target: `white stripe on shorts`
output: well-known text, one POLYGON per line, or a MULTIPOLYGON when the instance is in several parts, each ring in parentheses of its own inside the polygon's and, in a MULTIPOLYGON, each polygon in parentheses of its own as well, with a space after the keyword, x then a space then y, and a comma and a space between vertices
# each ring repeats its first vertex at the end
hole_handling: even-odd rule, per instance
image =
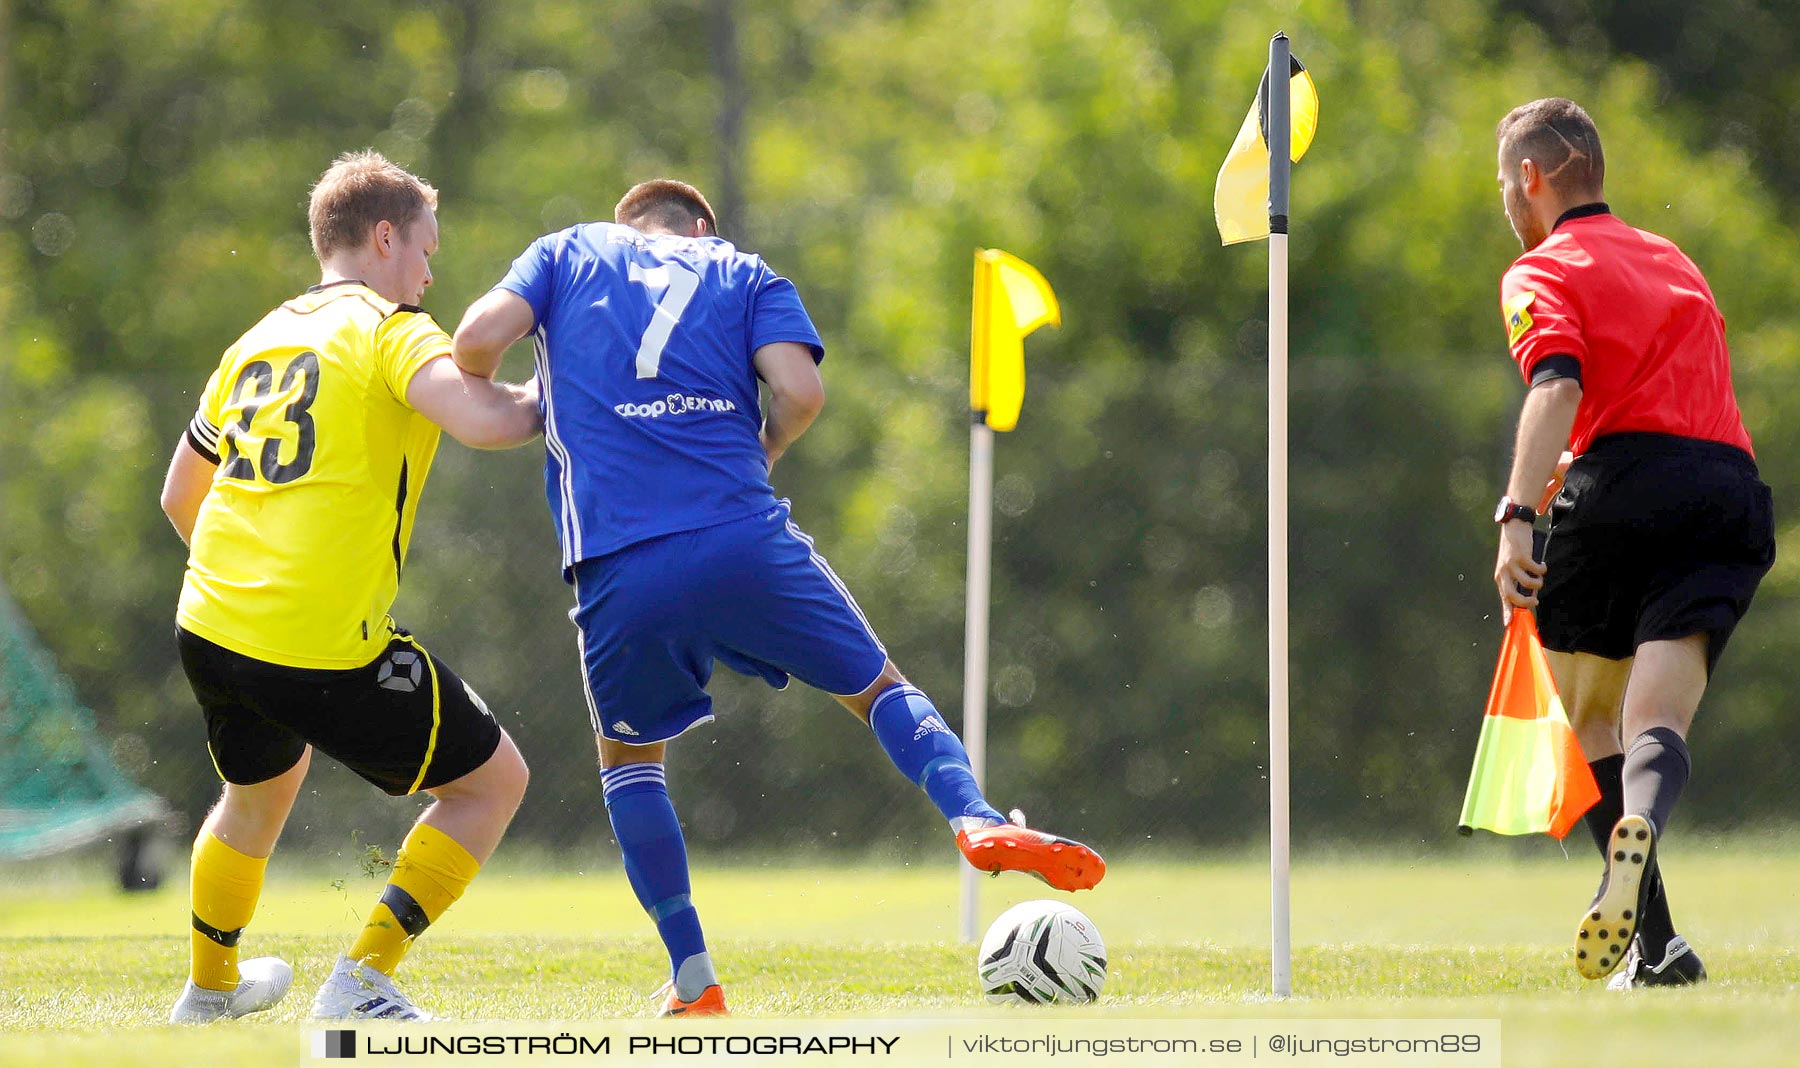
POLYGON ((858 619, 869 638, 885 656, 885 648, 847 587, 835 573, 828 563, 815 549, 813 541, 790 518, 785 525, 789 534, 807 547, 812 564, 820 571, 843 598, 846 604, 858 619))
POLYGON ((576 595, 576 607, 570 610, 569 616, 577 631, 577 640, 582 689, 590 715, 590 722, 595 735, 602 735, 602 726, 595 695, 592 689, 589 673, 585 643, 585 632, 578 619, 582 598, 578 571, 571 569, 570 574, 576 595))

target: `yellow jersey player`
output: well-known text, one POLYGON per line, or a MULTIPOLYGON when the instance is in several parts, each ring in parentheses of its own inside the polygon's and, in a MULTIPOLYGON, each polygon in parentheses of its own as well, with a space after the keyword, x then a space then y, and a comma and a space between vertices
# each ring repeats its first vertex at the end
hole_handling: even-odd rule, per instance
POLYGON ((170 1021, 198 1023, 260 1011, 281 1000, 292 981, 291 967, 274 957, 238 962, 238 942, 255 909, 266 865, 317 748, 393 796, 428 791, 435 799, 406 837, 381 900, 312 1003, 315 1017, 406 1020, 427 1018, 390 979, 407 948, 463 891, 497 844, 523 796, 528 774, 519 751, 474 691, 390 618, 419 499, 442 429, 474 448, 511 447, 534 439, 541 425, 536 384, 505 385, 461 371, 450 358, 451 339, 419 306, 438 243, 437 190, 374 152, 340 156, 310 191, 309 223, 322 281, 269 313, 226 351, 172 460, 162 495, 163 508, 191 550, 176 617, 179 654, 205 719, 211 756, 225 787, 192 848, 192 971, 170 1021))

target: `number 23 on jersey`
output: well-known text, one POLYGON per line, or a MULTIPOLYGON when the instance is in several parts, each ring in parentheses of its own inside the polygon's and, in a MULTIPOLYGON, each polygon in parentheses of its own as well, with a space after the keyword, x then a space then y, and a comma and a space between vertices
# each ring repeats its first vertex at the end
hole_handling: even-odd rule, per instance
POLYGON ((238 418, 229 421, 223 433, 220 452, 221 477, 253 481, 258 478, 278 486, 300 479, 311 469, 317 442, 316 427, 309 410, 317 399, 320 381, 320 357, 307 350, 294 357, 278 372, 273 363, 259 358, 244 365, 230 388, 227 410, 238 409, 238 418), (283 452, 292 454, 285 462, 281 459, 283 452))

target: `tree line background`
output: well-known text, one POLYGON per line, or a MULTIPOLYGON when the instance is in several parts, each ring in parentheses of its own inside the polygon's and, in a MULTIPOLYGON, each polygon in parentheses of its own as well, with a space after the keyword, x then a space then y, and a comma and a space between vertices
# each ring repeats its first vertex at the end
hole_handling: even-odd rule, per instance
MULTIPOLYGON (((1726 827, 1786 813, 1800 627, 1800 300, 1800 69, 1790 63, 1800 31, 1784 1, 1294 0, 1270 6, 1207 0, 812 0, 370 5, 339 0, 0 0, 0 575, 137 777, 195 819, 217 793, 200 719, 175 657, 170 624, 185 553, 156 506, 163 467, 220 352, 270 307, 317 280, 304 229, 307 187, 339 151, 373 145, 440 187, 442 243, 426 305, 448 327, 539 233, 601 217, 634 180, 688 177, 714 196, 723 232, 795 279, 827 342, 827 413, 774 476, 911 677, 960 723, 970 250, 1000 246, 1038 265, 1062 298, 1065 326, 1033 336, 1023 420, 998 442, 990 793, 1053 827, 1112 848, 1246 844, 1265 834, 1265 252, 1219 246, 1211 215, 1212 180, 1256 87, 1271 31, 1285 28, 1320 86, 1321 132, 1295 177, 1293 204, 1293 785, 1300 840, 1444 842, 1453 826, 1498 641, 1490 510, 1503 482, 1522 387, 1505 353, 1497 278, 1518 251, 1495 188, 1494 123, 1514 104, 1552 93, 1583 101, 1601 126, 1615 211, 1679 242, 1707 273, 1728 320, 1740 399, 1777 504, 1782 552, 1701 711, 1687 822, 1726 827)), ((476 455, 446 439, 427 490, 396 616, 468 677, 519 740, 535 775, 515 836, 547 845, 607 836, 536 447, 476 455)), ((721 671, 718 721, 671 748, 671 784, 697 847, 912 853, 942 828, 854 721, 803 687, 780 693, 721 671)), ((289 833, 326 844, 393 834, 412 814, 322 761, 289 833)))

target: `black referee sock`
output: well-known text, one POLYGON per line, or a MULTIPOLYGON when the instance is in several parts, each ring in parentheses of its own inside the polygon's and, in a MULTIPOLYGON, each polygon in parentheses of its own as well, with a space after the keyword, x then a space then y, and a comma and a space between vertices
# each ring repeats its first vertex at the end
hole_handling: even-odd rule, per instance
POLYGON ((1622 777, 1626 813, 1648 817, 1659 837, 1665 833, 1674 808, 1689 778, 1691 763, 1688 747, 1680 734, 1668 728, 1656 726, 1638 735, 1626 751, 1622 777))
MULTIPOLYGON (((1623 770, 1626 760, 1622 753, 1589 762, 1600 791, 1600 798, 1584 816, 1584 821, 1602 857, 1606 855, 1614 827, 1623 813, 1623 770)), ((1647 874, 1649 889, 1638 930, 1646 958, 1658 963, 1675 933, 1659 868, 1653 865, 1647 874)))
POLYGON ((1617 754, 1589 762, 1589 766, 1596 780, 1601 797, 1584 815, 1584 821, 1602 857, 1607 854, 1613 829, 1623 812, 1623 795, 1622 772, 1624 764, 1624 754, 1617 754))
MULTIPOLYGON (((1688 748, 1683 738, 1672 729, 1657 727, 1640 734, 1630 746, 1623 763, 1622 780, 1628 800, 1626 811, 1648 816, 1660 837, 1665 832, 1674 807, 1689 777, 1691 762, 1688 748)), ((1639 930, 1643 956, 1652 963, 1660 963, 1675 933, 1658 864, 1652 867, 1647 877, 1653 880, 1639 930)))

